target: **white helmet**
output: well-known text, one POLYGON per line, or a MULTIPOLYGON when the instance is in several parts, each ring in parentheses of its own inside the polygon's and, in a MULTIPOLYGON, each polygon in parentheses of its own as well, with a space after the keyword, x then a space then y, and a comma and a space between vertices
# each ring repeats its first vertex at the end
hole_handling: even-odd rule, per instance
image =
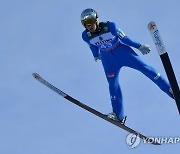
POLYGON ((91 22, 96 24, 99 25, 99 21, 97 12, 93 9, 91 8, 87 8, 89 9, 85 9, 81 14, 81 21, 84 27, 86 24, 86 22, 92 21, 91 22))

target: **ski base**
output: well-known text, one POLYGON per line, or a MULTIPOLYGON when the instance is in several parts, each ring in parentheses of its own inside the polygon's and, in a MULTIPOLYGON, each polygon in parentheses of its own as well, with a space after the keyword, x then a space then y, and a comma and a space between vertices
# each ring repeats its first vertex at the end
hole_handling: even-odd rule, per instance
POLYGON ((90 107, 79 101, 67 94, 62 91, 53 85, 51 84, 40 76, 39 74, 35 73, 33 73, 33 76, 37 81, 41 82, 41 83, 55 92, 69 101, 74 104, 75 104, 89 112, 107 121, 114 125, 115 125, 130 133, 134 134, 140 138, 145 141, 147 141, 154 145, 159 145, 161 144, 154 141, 151 141, 151 139, 136 131, 125 125, 124 125, 117 121, 115 121, 107 117, 107 115, 100 112, 90 107))

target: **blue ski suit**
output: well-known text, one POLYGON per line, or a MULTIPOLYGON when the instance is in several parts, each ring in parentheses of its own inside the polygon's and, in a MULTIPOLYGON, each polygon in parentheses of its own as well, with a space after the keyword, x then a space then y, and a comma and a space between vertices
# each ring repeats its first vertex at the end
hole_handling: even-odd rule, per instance
POLYGON ((100 57, 102 62, 106 77, 109 84, 109 89, 112 107, 113 111, 118 117, 121 121, 124 117, 123 100, 121 89, 119 83, 118 77, 120 70, 123 66, 126 66, 137 70, 141 72, 154 82, 160 89, 166 93, 171 97, 172 97, 169 91, 170 86, 169 82, 162 77, 154 68, 146 64, 135 52, 131 47, 133 47, 137 49, 141 46, 141 44, 132 40, 127 36, 124 33, 121 29, 117 28, 115 23, 107 21, 108 22, 101 22, 100 24, 100 28, 97 32, 93 33, 92 33, 88 31, 87 30, 83 31, 82 36, 83 40, 88 44, 91 50, 93 55, 95 58, 100 57))

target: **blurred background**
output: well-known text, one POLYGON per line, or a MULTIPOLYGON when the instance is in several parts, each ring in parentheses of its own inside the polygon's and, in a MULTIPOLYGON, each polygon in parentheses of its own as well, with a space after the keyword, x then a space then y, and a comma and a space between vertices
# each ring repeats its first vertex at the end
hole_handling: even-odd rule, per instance
MULTIPOLYGON (((179 36, 180 31, 179 10, 180 2, 177 0, 158 1, 154 0, 149 1, 139 0, 134 1, 130 0, 122 1, 114 0, 110 1, 104 0, 94 1, 88 0, 84 1, 78 0, 10 0, 0 0, 0 83, 0 154, 57 154, 61 153, 65 154, 76 153, 83 154, 134 153, 149 153, 166 154, 179 151, 179 143, 157 146, 142 143, 138 148, 130 149, 126 143, 126 137, 128 133, 70 103, 34 80, 32 76, 32 72, 36 72, 53 84, 65 92, 77 99, 103 113, 108 113, 112 111, 109 95, 107 82, 100 61, 95 63, 88 45, 81 39, 81 34, 84 29, 80 21, 80 15, 83 10, 87 8, 93 8, 99 13, 100 21, 114 21, 130 38, 139 42, 149 44, 152 50, 150 54, 143 56, 140 52, 135 49, 140 56, 150 65, 156 68, 162 75, 166 76, 160 59, 146 25, 151 21, 155 21, 158 27, 169 54, 178 81, 180 84, 180 78, 179 59, 180 55, 179 48, 180 41, 179 36)), ((129 68, 123 68, 119 78, 123 92, 125 113, 128 117, 127 121, 127 125, 140 132, 148 136, 165 137, 176 137, 180 136, 179 129, 180 128, 178 111, 175 102, 164 93, 154 84, 142 74, 129 68)))

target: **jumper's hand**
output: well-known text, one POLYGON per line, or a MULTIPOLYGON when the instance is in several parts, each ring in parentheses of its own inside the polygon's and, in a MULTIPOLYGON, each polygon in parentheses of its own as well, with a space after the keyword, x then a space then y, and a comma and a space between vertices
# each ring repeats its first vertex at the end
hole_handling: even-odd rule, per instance
POLYGON ((148 54, 151 50, 149 46, 147 45, 142 45, 138 48, 143 55, 148 54))

